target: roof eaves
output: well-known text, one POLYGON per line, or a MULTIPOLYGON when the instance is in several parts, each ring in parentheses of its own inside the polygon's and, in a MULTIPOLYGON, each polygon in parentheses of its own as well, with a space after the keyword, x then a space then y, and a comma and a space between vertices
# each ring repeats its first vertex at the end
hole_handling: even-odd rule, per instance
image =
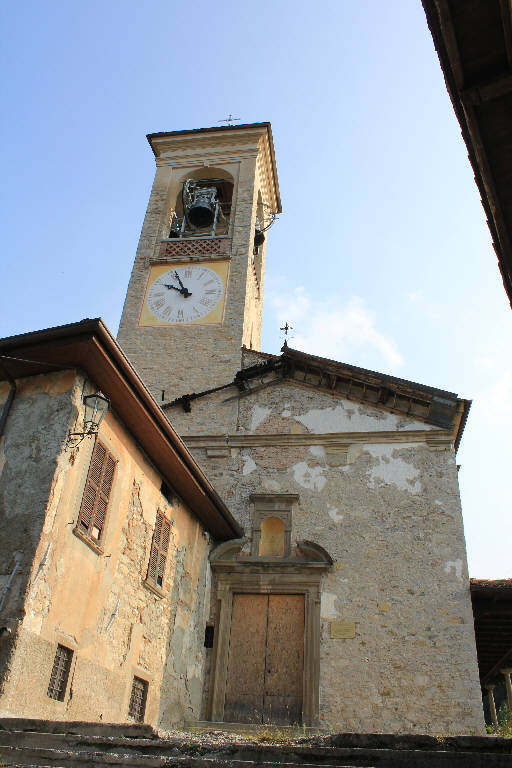
POLYGON ((146 137, 155 157, 157 156, 153 142, 154 139, 211 133, 216 133, 230 131, 248 130, 258 128, 266 128, 269 146, 273 179, 277 205, 277 213, 282 213, 282 206, 281 202, 273 137, 271 127, 271 123, 267 121, 254 123, 235 125, 217 126, 201 128, 180 130, 168 132, 158 132, 147 134, 146 137))
MULTIPOLYGON (((239 537, 242 533, 241 528, 181 440, 144 384, 108 329, 100 318, 83 320, 79 322, 0 339, 0 353, 7 353, 15 349, 32 348, 49 343, 54 349, 55 343, 77 340, 73 349, 84 342, 96 343, 102 351, 102 358, 114 366, 129 392, 139 403, 148 420, 172 449, 204 496, 208 499, 207 506, 223 520, 224 527, 231 532, 231 536, 239 537)), ((77 351, 76 363, 70 363, 68 359, 62 362, 60 368, 81 367, 86 370, 93 356, 82 359, 77 351)), ((28 370, 34 367, 18 356, 16 359, 18 367, 25 363, 28 370)), ((114 401, 119 392, 104 392, 114 401)), ((48 363, 51 369, 58 367, 53 363, 48 363)), ((94 378, 94 372, 86 371, 94 378)), ((26 375, 34 375, 32 370, 26 375)))
POLYGON ((296 350, 285 345, 282 349, 283 355, 292 359, 301 359, 314 361, 321 365, 322 363, 326 365, 338 367, 340 371, 345 371, 368 376, 374 377, 387 382, 417 390, 419 392, 423 392, 436 395, 450 399, 457 399, 458 397, 456 393, 439 389, 401 378, 341 362, 313 355, 296 350))

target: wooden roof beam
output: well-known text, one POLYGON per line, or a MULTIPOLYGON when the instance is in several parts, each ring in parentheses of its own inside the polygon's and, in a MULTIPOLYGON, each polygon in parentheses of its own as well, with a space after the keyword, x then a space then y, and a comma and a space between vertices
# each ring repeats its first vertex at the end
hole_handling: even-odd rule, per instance
POLYGON ((512 73, 505 73, 477 86, 465 89, 461 91, 461 98, 465 106, 472 106, 485 103, 509 94, 512 90, 512 73))
POLYGON ((500 4, 500 9, 502 20, 503 30, 508 62, 512 70, 512 5, 511 0, 499 0, 500 4))

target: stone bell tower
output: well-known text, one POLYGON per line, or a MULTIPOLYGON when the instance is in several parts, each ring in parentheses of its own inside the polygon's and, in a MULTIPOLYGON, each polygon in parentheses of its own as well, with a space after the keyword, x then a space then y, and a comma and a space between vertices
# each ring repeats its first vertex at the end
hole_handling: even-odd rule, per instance
POLYGON ((241 367, 241 346, 260 349, 266 230, 281 209, 271 128, 269 123, 253 124, 151 134, 148 139, 156 159, 156 172, 121 318, 118 340, 157 401, 169 401, 184 394, 206 390, 229 382, 241 367))

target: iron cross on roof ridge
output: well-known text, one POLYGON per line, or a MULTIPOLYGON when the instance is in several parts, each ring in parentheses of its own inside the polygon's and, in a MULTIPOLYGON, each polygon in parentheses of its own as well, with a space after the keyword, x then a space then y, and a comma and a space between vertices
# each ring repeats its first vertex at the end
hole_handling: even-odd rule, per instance
POLYGON ((289 325, 287 321, 286 321, 284 326, 279 329, 284 332, 285 335, 284 346, 287 346, 287 342, 288 334, 289 331, 293 330, 293 327, 289 325))
POLYGON ((229 125, 233 123, 233 121, 239 121, 240 119, 241 118, 233 117, 231 113, 230 113, 227 118, 219 120, 217 122, 222 123, 224 122, 229 125))

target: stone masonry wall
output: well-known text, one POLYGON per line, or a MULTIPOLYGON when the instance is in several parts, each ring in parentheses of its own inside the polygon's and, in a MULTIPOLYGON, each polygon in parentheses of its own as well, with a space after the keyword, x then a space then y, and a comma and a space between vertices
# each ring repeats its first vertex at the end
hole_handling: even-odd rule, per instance
MULTIPOLYGON (((57 465, 67 430, 72 424, 77 412, 72 399, 72 391, 76 378, 73 371, 18 380, 15 396, 0 443, 0 574, 0 665, 4 674, 0 676, 0 697, 5 687, 6 675, 12 661, 12 652, 15 645, 19 624, 23 621, 25 593, 34 555, 38 546, 47 503, 57 465)), ((0 383, 0 409, 5 404, 9 390, 9 383, 0 383)))
POLYGON ((444 733, 483 733, 483 720, 456 465, 449 434, 419 422, 283 381, 246 397, 239 397, 234 387, 192 403, 192 413, 186 414, 177 406, 168 415, 250 538, 252 519, 250 493, 296 493, 300 497, 293 516, 292 543, 302 539, 317 542, 333 556, 334 566, 324 580, 321 606, 320 710, 323 723, 338 731, 444 733), (331 638, 331 622, 339 620, 354 622, 356 630, 354 639, 331 638), (233 423, 235 403, 237 428, 226 429, 229 421, 233 423))
POLYGON ((100 554, 73 534, 92 452, 93 442, 87 438, 75 452, 63 451, 66 434, 80 408, 83 379, 70 372, 23 381, 16 397, 2 449, 4 460, 0 482, 3 513, 8 518, 2 529, 11 531, 10 539, 3 538, 2 573, 3 583, 17 551, 22 552, 24 569, 13 581, 0 623, 13 626, 10 663, 4 668, 4 688, 0 703, 1 714, 75 720, 126 721, 133 675, 140 676, 150 682, 145 721, 164 728, 200 714, 204 656, 204 628, 209 609, 207 570, 208 542, 200 523, 177 497, 170 505, 160 493, 161 478, 112 412, 107 414, 100 427, 100 439, 117 460, 100 554), (157 509, 171 519, 171 539, 161 597, 144 586, 157 509), (75 651, 65 701, 56 701, 46 695, 57 642, 75 651))
POLYGON ((259 348, 261 331, 262 283, 258 288, 252 264, 252 246, 258 189, 264 185, 257 161, 258 154, 262 152, 262 139, 265 129, 247 134, 237 132, 226 147, 224 136, 221 142, 210 134, 183 140, 176 149, 157 159, 157 170, 129 284, 117 340, 158 402, 164 390, 166 402, 182 395, 218 386, 230 380, 241 366, 241 348, 243 344, 259 348), (181 180, 204 165, 229 173, 235 182, 230 235, 230 265, 223 324, 219 325, 171 325, 167 327, 139 327, 138 323, 151 263, 158 255, 162 238, 167 236, 169 212, 178 193, 181 180), (194 150, 197 156, 191 159, 194 150))

